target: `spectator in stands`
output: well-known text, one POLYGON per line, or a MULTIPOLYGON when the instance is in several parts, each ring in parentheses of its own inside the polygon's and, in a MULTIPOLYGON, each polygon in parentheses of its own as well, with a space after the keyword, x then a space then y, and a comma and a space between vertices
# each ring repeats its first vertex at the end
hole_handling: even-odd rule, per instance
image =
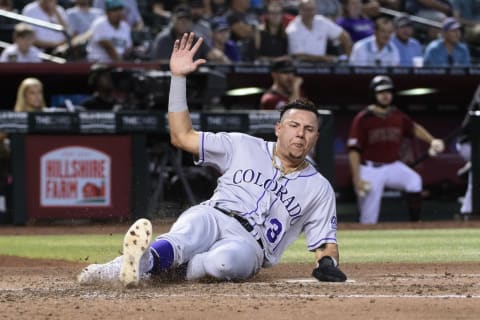
POLYGON ((424 66, 466 66, 470 65, 471 61, 469 49, 464 43, 460 42, 461 38, 461 34, 460 30, 461 26, 459 22, 453 18, 446 18, 442 25, 442 37, 429 43, 425 49, 424 60, 424 66))
MULTIPOLYGON (((0 41, 11 42, 12 40, 12 36, 14 29, 14 28, 17 23, 17 21, 0 15, 0 41)), ((0 0, 0 9, 8 12, 17 13, 17 11, 12 0, 0 0)))
POLYGON ((131 51, 132 46, 131 29, 128 23, 123 20, 124 16, 124 9, 123 0, 106 0, 106 10, 105 15, 95 20, 90 30, 91 36, 88 42, 87 49, 87 56, 89 61, 109 63, 122 61, 131 51))
POLYGON ((143 14, 143 16, 145 23, 153 34, 157 34, 167 27, 170 22, 171 17, 171 13, 177 2, 176 0, 147 0, 147 10, 143 14))
MULTIPOLYGON (((151 57, 155 60, 160 60, 160 62, 167 62, 171 55, 171 51, 173 47, 175 40, 181 38, 184 33, 192 32, 192 19, 191 8, 185 4, 180 4, 173 10, 171 25, 156 36, 154 43, 151 57)), ((210 58, 209 54, 212 49, 207 43, 203 42, 194 59, 203 58, 210 58)))
POLYGON ((391 40, 391 36, 393 32, 393 22, 388 18, 384 17, 380 17, 375 20, 375 32, 373 35, 363 39, 354 44, 349 63, 356 66, 397 66, 400 62, 400 58, 398 50, 391 40))
POLYGON ((333 21, 335 21, 340 17, 342 16, 342 5, 340 1, 338 0, 316 0, 317 15, 318 14, 324 16, 328 18, 333 21))
POLYGON ((234 41, 230 40, 230 27, 226 20, 222 17, 215 17, 212 22, 212 30, 213 48, 218 49, 214 51, 214 53, 210 54, 210 61, 220 63, 228 63, 237 62, 241 60, 239 49, 234 41))
POLYGON ((34 18, 48 22, 61 25, 64 29, 66 33, 37 26, 33 26, 35 33, 35 40, 34 45, 40 49, 49 53, 53 52, 55 48, 67 42, 67 36, 64 34, 69 32, 68 20, 64 9, 58 5, 56 0, 37 0, 30 3, 24 7, 22 14, 28 17, 34 18))
POLYGON ((207 17, 211 17, 220 16, 224 15, 227 12, 228 8, 228 1, 226 0, 204 0, 206 13, 207 17))
POLYGON ((327 40, 338 40, 345 54, 350 56, 352 43, 350 37, 346 31, 329 19, 323 16, 316 14, 316 5, 314 0, 301 0, 299 7, 299 14, 288 26, 286 30, 289 46, 289 53, 294 59, 313 62, 337 62, 339 57, 326 54, 327 40))
POLYGON ((212 29, 210 23, 206 17, 206 12, 203 0, 192 0, 190 2, 192 17, 193 24, 192 26, 192 30, 198 37, 202 37, 206 43, 212 46, 212 29))
POLYGON ((337 24, 341 26, 344 30, 348 32, 351 38, 354 43, 373 34, 375 29, 374 22, 367 16, 363 15, 362 10, 363 5, 361 0, 344 0, 343 5, 343 16, 342 16, 336 20, 337 24))
MULTIPOLYGON (((404 7, 406 12, 429 20, 434 23, 439 23, 440 25, 445 18, 451 16, 453 12, 452 9, 451 0, 405 0, 405 5, 404 7)), ((433 26, 425 26, 419 25, 417 34, 421 36, 423 40, 421 42, 425 44, 438 38, 440 34, 440 28, 433 26)))
POLYGON ((277 59, 285 59, 288 54, 288 40, 282 16, 283 14, 281 2, 276 1, 269 4, 267 8, 266 16, 264 21, 255 32, 255 45, 256 61, 271 61, 277 59))
POLYGON ((75 6, 72 7, 66 10, 67 19, 70 30, 73 36, 76 36, 87 32, 90 28, 94 20, 104 14, 103 10, 98 8, 94 8, 90 6, 90 0, 75 0, 75 6))
POLYGON ((4 49, 0 57, 0 62, 17 62, 21 63, 30 62, 43 62, 40 56, 42 52, 37 48, 33 44, 35 40, 35 34, 33 28, 29 25, 24 23, 20 23, 15 26, 13 34, 14 43, 4 49))
POLYGON ((93 95, 79 104, 88 110, 115 110, 120 104, 114 94, 115 90, 111 74, 113 68, 103 64, 95 64, 91 66, 88 82, 89 86, 93 89, 93 95))
POLYGON ((480 5, 479 1, 473 0, 451 0, 453 8, 453 17, 457 19, 464 28, 464 33, 466 42, 470 45, 480 46, 480 5))
POLYGON ((14 112, 34 112, 43 111, 46 109, 46 105, 43 94, 43 84, 39 79, 35 78, 25 78, 18 87, 16 100, 14 108, 14 112))
POLYGON ((260 105, 261 109, 266 109, 281 110, 282 107, 289 102, 294 101, 302 97, 301 86, 304 80, 300 77, 295 75, 295 69, 291 61, 283 59, 285 60, 279 60, 273 63, 271 69, 271 75, 273 82, 272 86, 262 95, 260 105))
POLYGON ((226 12, 225 16, 231 28, 231 39, 236 42, 240 49, 243 62, 244 61, 253 61, 255 57, 254 36, 256 27, 258 27, 259 21, 257 14, 249 12, 250 6, 250 0, 231 0, 228 11, 226 12))
POLYGON ((400 59, 400 66, 404 66, 409 67, 413 66, 413 61, 415 57, 419 57, 423 58, 423 50, 422 46, 417 39, 412 37, 413 33, 413 29, 412 22, 407 14, 396 17, 394 20, 395 33, 392 38, 392 42, 396 47, 399 53, 400 59))
MULTIPOLYGON (((139 11, 138 5, 136 0, 123 0, 123 4, 125 15, 126 20, 130 26, 134 30, 142 30, 144 27, 144 23, 139 11)), ((93 7, 99 8, 106 11, 108 10, 107 4, 108 0, 93 0, 93 7)))

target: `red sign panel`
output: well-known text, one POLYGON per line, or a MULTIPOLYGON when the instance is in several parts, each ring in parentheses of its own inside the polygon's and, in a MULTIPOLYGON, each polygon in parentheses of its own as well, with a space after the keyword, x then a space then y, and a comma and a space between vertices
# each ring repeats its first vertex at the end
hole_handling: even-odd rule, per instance
POLYGON ((131 136, 94 135, 90 136, 80 135, 61 136, 45 135, 27 135, 25 148, 27 217, 32 218, 102 218, 129 217, 131 213, 130 199, 131 189, 131 170, 132 166, 131 151, 131 136))

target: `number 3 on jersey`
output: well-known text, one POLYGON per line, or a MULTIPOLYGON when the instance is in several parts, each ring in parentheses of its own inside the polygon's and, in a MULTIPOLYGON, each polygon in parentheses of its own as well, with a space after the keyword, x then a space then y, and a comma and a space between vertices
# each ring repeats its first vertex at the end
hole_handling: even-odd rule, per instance
POLYGON ((283 229, 282 225, 280 221, 274 218, 270 220, 270 224, 273 225, 267 230, 266 235, 268 240, 272 243, 274 243, 277 239, 278 237, 281 233, 283 229))

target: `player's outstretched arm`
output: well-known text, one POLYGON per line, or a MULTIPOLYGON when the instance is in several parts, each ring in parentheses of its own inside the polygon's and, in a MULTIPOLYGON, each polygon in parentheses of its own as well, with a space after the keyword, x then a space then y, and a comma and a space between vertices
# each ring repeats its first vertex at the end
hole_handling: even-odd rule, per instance
POLYGON ((188 109, 186 94, 186 76, 194 71, 202 64, 207 61, 203 59, 194 60, 194 56, 200 47, 203 41, 200 37, 194 45, 194 33, 189 34, 185 33, 181 39, 175 41, 170 61, 171 83, 170 88, 168 108, 168 117, 171 143, 176 147, 198 156, 199 142, 199 134, 193 129, 188 109))

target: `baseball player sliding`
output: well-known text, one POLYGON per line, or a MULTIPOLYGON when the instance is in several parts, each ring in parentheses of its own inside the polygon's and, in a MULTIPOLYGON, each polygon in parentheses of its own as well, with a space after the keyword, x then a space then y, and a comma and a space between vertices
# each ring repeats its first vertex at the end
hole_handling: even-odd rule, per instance
POLYGON ((404 113, 392 105, 394 94, 394 86, 392 80, 387 76, 375 76, 370 83, 370 96, 373 103, 356 115, 351 126, 348 140, 349 158, 354 187, 357 194, 360 216, 360 223, 367 224, 376 224, 378 220, 382 194, 385 187, 406 191, 407 202, 411 220, 416 221, 420 220, 422 179, 417 173, 402 162, 398 160, 400 146, 404 137, 415 137, 430 144, 429 153, 433 157, 444 151, 444 144, 442 140, 434 138, 425 128, 412 120, 404 113))
POLYGON ((263 267, 269 267, 276 264, 287 247, 304 231, 308 250, 314 253, 317 264, 312 273, 317 280, 341 282, 346 281, 346 276, 338 267, 339 255, 336 236, 337 228, 335 196, 331 185, 304 159, 319 137, 319 120, 316 107, 308 101, 295 101, 286 105, 275 128, 277 142, 271 142, 241 133, 224 133, 198 132, 193 130, 186 100, 186 76, 207 61, 200 59, 193 61, 193 56, 203 42, 201 38, 194 44, 194 34, 190 32, 175 42, 170 62, 171 82, 168 110, 171 143, 175 146, 193 154, 197 165, 213 166, 222 173, 215 191, 210 199, 183 212, 168 233, 160 235, 150 244, 152 231, 150 221, 141 218, 131 226, 124 237, 123 255, 106 264, 89 265, 79 276, 80 283, 88 284, 103 281, 120 281, 125 286, 136 285, 144 274, 155 274, 174 269, 183 273, 185 280, 196 280, 207 276, 222 280, 239 280, 251 278, 263 267))

